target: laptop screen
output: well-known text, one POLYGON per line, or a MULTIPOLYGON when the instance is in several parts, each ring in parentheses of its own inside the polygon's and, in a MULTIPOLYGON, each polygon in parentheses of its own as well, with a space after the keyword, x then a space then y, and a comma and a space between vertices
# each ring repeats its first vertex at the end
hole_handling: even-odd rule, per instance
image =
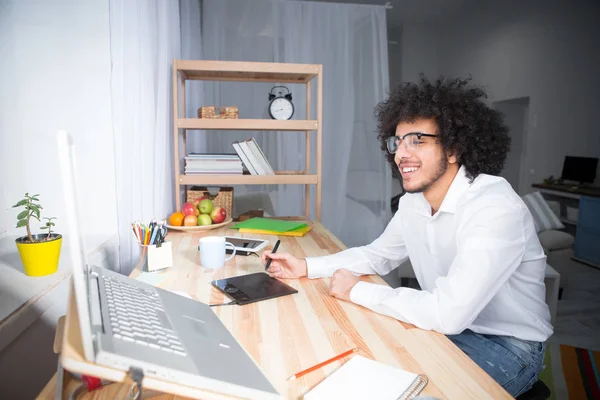
POLYGON ((68 231, 65 237, 70 255, 70 262, 72 269, 72 276, 83 344, 84 353, 87 359, 91 361, 95 359, 93 347, 89 306, 89 274, 81 226, 81 218, 77 196, 76 164, 75 159, 74 144, 70 135, 64 131, 59 131, 57 135, 59 161, 62 181, 68 231))

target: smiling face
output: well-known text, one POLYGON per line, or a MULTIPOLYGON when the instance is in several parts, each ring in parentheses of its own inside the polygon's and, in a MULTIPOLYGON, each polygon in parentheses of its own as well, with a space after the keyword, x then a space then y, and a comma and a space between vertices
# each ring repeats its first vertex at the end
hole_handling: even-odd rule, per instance
MULTIPOLYGON (((403 139, 418 142, 418 148, 408 151, 403 142, 399 144, 394 160, 402 176, 402 182, 404 190, 409 193, 428 192, 448 171, 449 165, 456 162, 455 158, 447 156, 437 138, 423 136, 420 140, 414 136, 410 136, 403 139)), ((402 122, 397 125, 395 136, 400 137, 412 132, 417 132, 436 135, 438 132, 437 126, 433 120, 425 119, 421 119, 413 122, 402 122)))

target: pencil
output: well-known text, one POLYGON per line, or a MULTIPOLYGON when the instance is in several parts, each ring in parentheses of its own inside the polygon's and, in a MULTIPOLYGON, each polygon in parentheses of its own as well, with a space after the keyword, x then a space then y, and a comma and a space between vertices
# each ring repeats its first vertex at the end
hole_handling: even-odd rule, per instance
POLYGON ((294 380, 317 369, 322 367, 331 363, 347 356, 359 350, 358 348, 354 348, 325 361, 314 366, 290 376, 287 380, 294 380))

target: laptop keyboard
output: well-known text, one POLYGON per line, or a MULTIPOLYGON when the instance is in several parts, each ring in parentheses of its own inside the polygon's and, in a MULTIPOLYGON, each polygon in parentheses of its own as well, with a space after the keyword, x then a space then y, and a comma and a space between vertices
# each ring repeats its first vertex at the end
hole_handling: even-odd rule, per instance
POLYGON ((165 314, 158 294, 128 284, 119 280, 109 277, 103 277, 104 285, 106 292, 110 322, 114 338, 127 342, 134 343, 165 351, 167 353, 187 356, 186 352, 176 333, 173 331, 172 327, 165 314))

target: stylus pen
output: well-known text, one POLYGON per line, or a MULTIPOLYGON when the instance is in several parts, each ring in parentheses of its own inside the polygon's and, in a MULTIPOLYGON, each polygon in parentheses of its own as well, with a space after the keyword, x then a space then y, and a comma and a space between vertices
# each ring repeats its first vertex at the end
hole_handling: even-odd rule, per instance
MULTIPOLYGON (((279 241, 278 239, 274 247, 272 252, 270 253, 275 253, 277 250, 280 243, 280 239, 279 241)), ((265 270, 269 270, 268 269, 271 263, 271 258, 269 258, 266 265, 265 270)))

